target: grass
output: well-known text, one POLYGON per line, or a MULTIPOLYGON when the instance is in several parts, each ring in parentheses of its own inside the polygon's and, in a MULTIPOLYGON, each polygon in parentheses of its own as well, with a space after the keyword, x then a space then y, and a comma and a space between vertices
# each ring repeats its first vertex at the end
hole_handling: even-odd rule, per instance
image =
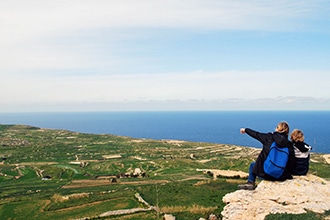
POLYGON ((267 216, 266 216, 265 220, 302 220, 300 219, 309 220, 316 220, 325 219, 323 218, 327 215, 325 214, 319 214, 308 212, 307 213, 301 214, 294 214, 296 215, 290 214, 286 214, 288 213, 282 214, 271 214, 267 216))
MULTIPOLYGON (((234 181, 224 178, 212 179, 214 178, 195 169, 227 169, 241 171, 246 171, 250 162, 256 158, 258 152, 248 148, 240 148, 236 146, 207 143, 180 142, 160 141, 108 135, 96 135, 79 133, 62 130, 52 130, 20 125, 0 125, 0 174, 0 219, 75 219, 87 217, 91 219, 99 219, 99 214, 112 210, 146 207, 135 198, 135 193, 139 193, 150 205, 159 207, 159 212, 155 210, 111 217, 111 219, 150 219, 154 220, 162 219, 163 213, 171 213, 178 219, 198 219, 202 217, 206 220, 211 213, 221 216, 221 212, 224 206, 222 199, 224 195, 237 189, 237 183, 247 181, 239 178, 234 181), (97 177, 117 176, 126 175, 126 178, 115 178, 117 182, 112 182, 113 178, 97 181, 97 177), (140 168, 146 176, 133 177, 134 168, 140 168), (105 155, 120 155, 122 158, 106 159, 105 155), (194 158, 189 157, 194 154, 194 158)), ((313 154, 309 172, 326 179, 330 178, 330 167, 319 154, 313 154)), ((299 215, 283 214, 268 215, 266 219, 321 219, 328 214, 321 215, 313 213, 308 213, 299 215)))

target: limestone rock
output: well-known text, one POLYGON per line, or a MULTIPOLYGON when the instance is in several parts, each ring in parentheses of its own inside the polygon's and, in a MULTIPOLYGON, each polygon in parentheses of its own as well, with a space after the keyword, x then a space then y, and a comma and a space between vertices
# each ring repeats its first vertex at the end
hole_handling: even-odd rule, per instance
POLYGON ((135 168, 134 171, 133 175, 140 175, 142 172, 140 168, 135 168))
POLYGON ((163 220, 175 220, 176 219, 175 216, 174 216, 170 214, 166 214, 163 216, 163 220))
POLYGON ((260 220, 265 218, 265 216, 271 213, 289 213, 296 214, 305 213, 307 210, 318 213, 322 213, 327 210, 330 210, 330 182, 313 175, 309 175, 305 176, 296 176, 291 180, 287 180, 283 182, 275 182, 263 180, 258 185, 256 189, 251 191, 245 190, 238 190, 223 197, 223 202, 227 204, 222 213, 224 220, 247 219, 260 220))
POLYGON ((218 220, 217 216, 213 214, 210 214, 209 219, 210 220, 218 220))

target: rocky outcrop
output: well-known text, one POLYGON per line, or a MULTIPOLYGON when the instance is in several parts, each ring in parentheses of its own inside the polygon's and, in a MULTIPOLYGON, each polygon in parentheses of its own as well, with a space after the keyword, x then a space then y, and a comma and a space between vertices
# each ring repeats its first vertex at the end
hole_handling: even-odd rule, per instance
POLYGON ((260 220, 265 218, 265 216, 271 213, 290 213, 295 214, 306 213, 306 211, 310 211, 318 213, 322 213, 327 210, 330 210, 330 182, 313 175, 309 175, 305 176, 296 176, 291 180, 287 180, 283 182, 261 181, 255 190, 248 191, 246 190, 238 190, 223 197, 223 202, 227 204, 222 212, 223 218, 228 220, 243 219, 260 220))

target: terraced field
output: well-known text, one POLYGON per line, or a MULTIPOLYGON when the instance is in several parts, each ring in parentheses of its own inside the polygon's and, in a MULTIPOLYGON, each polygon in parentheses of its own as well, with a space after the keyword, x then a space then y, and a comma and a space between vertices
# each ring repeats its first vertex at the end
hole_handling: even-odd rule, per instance
MULTIPOLYGON (((245 173, 250 162, 255 159, 260 150, 246 147, 219 144, 187 142, 172 140, 165 140, 159 141, 109 135, 99 135, 85 134, 61 130, 52 130, 20 125, 0 125, 0 195, 0 219, 108 219, 162 219, 163 214, 170 213, 174 215, 179 219, 197 219, 203 217, 207 219, 211 212, 219 217, 223 207, 222 198, 226 193, 231 192, 237 189, 237 184, 246 181, 245 173), (144 202, 137 198, 137 194, 142 198, 144 202)), ((330 178, 330 167, 327 155, 313 154, 310 172, 324 178, 330 178)))

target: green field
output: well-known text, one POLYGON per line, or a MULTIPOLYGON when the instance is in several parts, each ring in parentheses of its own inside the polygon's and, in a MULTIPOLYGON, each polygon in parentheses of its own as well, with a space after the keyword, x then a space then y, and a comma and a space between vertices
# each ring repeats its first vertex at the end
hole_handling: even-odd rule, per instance
MULTIPOLYGON (((221 169, 239 171, 246 171, 249 164, 258 154, 258 150, 230 145, 175 141, 159 141, 107 135, 82 134, 63 130, 52 130, 20 125, 0 125, 0 198, 0 219, 148 219, 162 219, 163 213, 172 213, 178 220, 185 219, 198 219, 202 217, 206 219, 212 213, 220 217, 224 205, 221 198, 226 194, 237 190, 237 184, 245 182, 247 179, 219 177, 215 179, 210 175, 195 169, 221 169), (144 210, 134 213, 99 217, 104 212, 135 209, 140 208, 144 210), (149 205, 145 204, 136 198, 137 192, 149 205)), ((330 166, 320 154, 312 154, 310 172, 325 179, 330 179, 330 166)), ((295 216, 300 219, 322 219, 324 216, 311 213, 295 216)), ((268 219, 295 219, 294 215, 285 215, 270 215, 268 219)))

